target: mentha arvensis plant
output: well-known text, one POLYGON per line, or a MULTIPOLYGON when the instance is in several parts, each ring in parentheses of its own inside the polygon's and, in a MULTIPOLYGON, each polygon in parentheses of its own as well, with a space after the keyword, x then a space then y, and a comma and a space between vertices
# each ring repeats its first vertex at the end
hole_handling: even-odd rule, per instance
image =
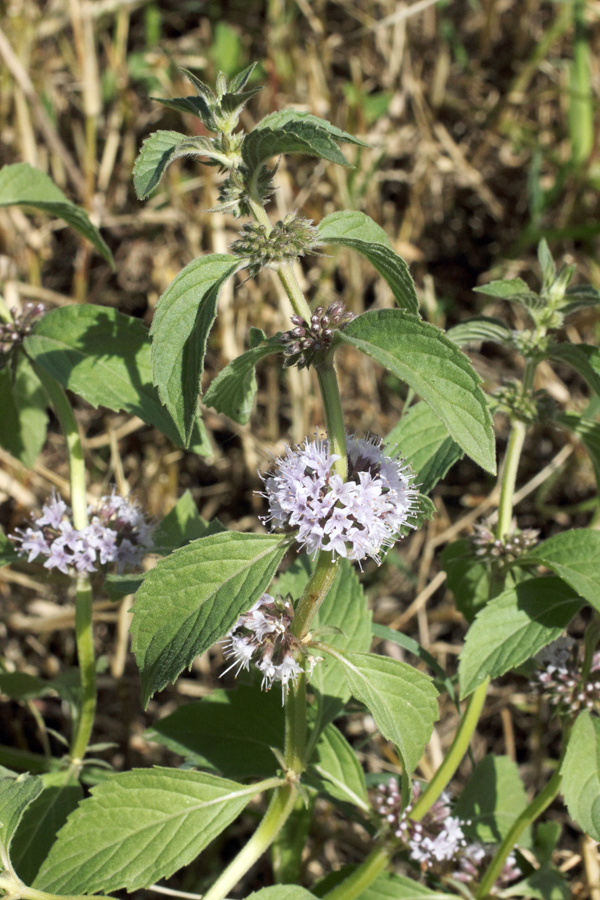
MULTIPOLYGON (((159 882, 191 863, 252 804, 256 826, 238 853, 220 870, 196 867, 199 897, 216 900, 253 891, 255 865, 274 844, 269 885, 250 895, 261 900, 362 900, 493 896, 564 897, 568 887, 551 859, 560 832, 536 822, 561 791, 574 823, 600 841, 600 779, 597 645, 600 633, 600 533, 592 528, 556 532, 544 540, 529 523, 520 523, 515 498, 521 452, 533 425, 550 421, 582 442, 600 472, 595 412, 560 408, 535 384, 538 366, 560 361, 600 393, 600 354, 594 346, 567 343, 563 326, 569 315, 600 300, 591 286, 571 286, 573 268, 557 270, 546 243, 539 244, 542 285, 538 292, 521 279, 495 281, 479 290, 493 298, 518 304, 528 327, 515 330, 508 305, 501 306, 506 319, 483 315, 445 332, 423 320, 409 269, 379 226, 360 210, 337 211, 315 224, 293 209, 274 224, 266 208, 276 187, 277 160, 285 154, 303 154, 348 167, 341 145, 358 146, 364 142, 308 112, 273 111, 247 133, 238 126, 241 111, 257 92, 251 66, 228 83, 220 74, 214 90, 188 72, 195 94, 161 103, 199 118, 207 134, 192 136, 161 130, 146 138, 134 167, 134 185, 141 200, 149 197, 170 164, 184 154, 221 170, 218 209, 244 221, 229 253, 203 255, 189 263, 160 297, 151 329, 113 310, 87 304, 44 312, 36 307, 6 314, 0 335, 0 360, 19 376, 42 384, 63 431, 71 469, 70 500, 51 496, 38 517, 5 540, 4 559, 23 558, 73 579, 80 684, 70 697, 74 718, 69 748, 48 779, 8 771, 0 783, 0 890, 12 900, 46 900, 121 890, 166 890, 159 882), (261 475, 263 511, 255 531, 238 532, 199 518, 188 493, 153 531, 139 506, 114 492, 89 505, 79 431, 65 388, 88 401, 139 416, 184 448, 208 450, 198 400, 241 424, 249 421, 256 390, 255 367, 265 356, 313 372, 324 412, 314 434, 286 448, 261 475), (464 454, 493 476, 496 458, 492 411, 508 422, 508 439, 498 483, 497 514, 445 548, 441 563, 468 628, 457 671, 447 670, 414 640, 372 621, 360 573, 435 512, 427 495, 464 454), (121 596, 134 592, 132 638, 145 704, 211 647, 223 656, 223 685, 238 685, 179 708, 156 723, 148 736, 181 754, 186 765, 108 772, 83 795, 79 781, 92 757, 96 694, 91 602, 93 592, 121 596), (519 668, 530 709, 563 727, 561 749, 528 797, 517 763, 488 749, 477 763, 468 754, 491 680, 519 668), (200 399, 205 353, 223 285, 238 273, 256 279, 267 267, 284 288, 286 329, 274 334, 252 329, 245 352, 219 372, 200 399), (356 314, 338 300, 307 302, 296 276, 297 260, 340 246, 364 256, 390 286, 394 306, 356 314), (402 418, 389 435, 359 434, 341 402, 335 359, 350 345, 411 389, 402 418), (331 820, 355 823, 365 844, 316 884, 303 866, 319 797, 331 820), (461 346, 494 342, 517 357, 523 379, 482 391, 481 381, 461 346), (440 694, 459 710, 458 724, 440 764, 426 779, 416 774, 437 719, 440 694), (54 818, 46 814, 41 847, 23 858, 23 828, 49 806, 56 784, 77 788, 54 818), (367 714, 374 730, 367 757, 346 738, 345 716, 357 710, 367 714), (373 636, 397 644, 411 661, 371 651, 373 636), (148 550, 162 558, 147 572, 140 566, 148 550)), ((63 216, 110 259, 98 232, 45 177, 17 164, 0 172, 0 193, 63 216)), ((17 692, 8 675, 0 675, 0 689, 17 692)))

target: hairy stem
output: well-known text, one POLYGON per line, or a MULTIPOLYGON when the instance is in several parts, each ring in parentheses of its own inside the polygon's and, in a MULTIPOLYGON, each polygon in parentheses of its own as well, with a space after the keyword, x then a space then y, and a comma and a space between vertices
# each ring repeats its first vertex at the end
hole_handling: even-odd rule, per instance
POLYGON ((510 435, 504 460, 501 478, 501 491, 498 511, 497 538, 501 539, 509 532, 513 513, 513 502, 518 468, 526 432, 526 426, 524 422, 517 420, 512 423, 510 435))
MULTIPOLYGON (((89 895, 58 895, 46 892, 29 887, 24 884, 12 873, 5 872, 0 875, 0 890, 5 892, 5 897, 13 898, 13 900, 89 900, 89 895)), ((117 899, 108 895, 94 894, 95 900, 115 900, 117 899)))
POLYGON ((486 679, 472 694, 460 723, 449 751, 429 784, 427 788, 415 804, 410 816, 413 821, 420 821, 439 797, 454 775, 466 753, 475 730, 483 707, 490 679, 486 679))
POLYGON ((333 562, 331 552, 321 550, 318 555, 315 569, 297 605, 291 627, 292 632, 300 641, 307 636, 313 619, 335 579, 339 565, 339 559, 333 562))
POLYGON ((305 759, 307 724, 306 691, 306 676, 303 672, 290 688, 285 701, 285 736, 284 759, 286 771, 300 776, 305 767, 305 759))
POLYGON ((483 877, 475 896, 475 900, 484 900, 500 875, 510 853, 525 829, 532 824, 551 803, 559 792, 562 778, 559 764, 546 786, 534 799, 515 821, 503 840, 483 877))
POLYGON ((338 381, 332 360, 316 367, 316 371, 324 408, 330 453, 338 455, 339 459, 335 461, 332 467, 332 471, 339 475, 345 481, 348 473, 345 426, 338 381))
MULTIPOLYGON (((91 736, 96 712, 96 676, 92 621, 92 591, 89 575, 78 574, 76 585, 76 602, 75 629, 81 688, 81 707, 75 724, 70 751, 71 759, 78 766, 84 758, 91 736)), ((34 367, 50 399, 64 435, 69 463, 72 514, 74 529, 81 530, 88 525, 85 470, 85 462, 79 429, 71 406, 64 390, 58 383, 39 368, 34 367)))
POLYGON ((297 794, 297 789, 295 785, 287 783, 275 789, 266 813, 257 829, 244 847, 223 872, 207 893, 203 896, 203 900, 223 900, 231 890, 269 847, 293 810, 297 794))
POLYGON ((384 845, 373 850, 362 863, 346 879, 325 895, 325 900, 355 900, 370 886, 386 867, 390 860, 390 851, 384 845))

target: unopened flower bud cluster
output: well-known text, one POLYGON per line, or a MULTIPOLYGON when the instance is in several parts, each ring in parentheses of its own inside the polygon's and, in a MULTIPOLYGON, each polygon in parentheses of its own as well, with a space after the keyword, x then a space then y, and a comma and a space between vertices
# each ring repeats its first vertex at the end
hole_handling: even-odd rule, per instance
POLYGON ((318 353, 328 349, 331 343, 335 330, 341 330, 351 321, 355 318, 355 314, 347 311, 342 301, 337 300, 331 303, 325 311, 322 306, 318 306, 308 322, 298 315, 291 316, 291 320, 295 328, 282 334, 279 340, 286 345, 284 352, 285 358, 284 367, 295 365, 300 369, 310 365, 318 353))
MULTIPOLYGON (((406 847, 411 859, 418 863, 422 871, 437 876, 449 876, 464 883, 476 884, 480 877, 484 862, 489 861, 491 854, 489 848, 477 841, 468 841, 464 829, 471 825, 471 821, 464 821, 453 815, 449 796, 445 791, 418 823, 409 818, 415 802, 402 809, 402 800, 397 781, 393 779, 378 785, 372 806, 381 819, 384 830, 388 831, 406 847)), ((499 889, 520 876, 513 853, 511 854, 495 887, 499 889)), ((421 788, 416 784, 413 792, 416 801, 421 788)))
POLYGON ((475 556, 493 561, 500 561, 505 564, 510 564, 536 546, 539 540, 539 531, 535 529, 528 529, 520 530, 513 528, 508 534, 501 538, 497 538, 488 526, 481 524, 475 524, 471 538, 471 542, 475 549, 475 556))
POLYGON ((245 224, 240 233, 240 238, 231 245, 231 251, 236 255, 248 259, 247 268, 251 277, 255 277, 264 266, 275 266, 279 263, 289 261, 303 256, 316 245, 318 232, 310 220, 298 217, 296 213, 290 213, 282 220, 276 222, 268 234, 264 224, 252 223, 245 224))
POLYGON ((30 334, 36 324, 45 313, 45 308, 43 304, 39 303, 25 302, 20 312, 16 307, 11 309, 12 321, 8 322, 0 322, 0 360, 20 345, 25 337, 30 334))
POLYGON ((521 383, 515 382, 505 384, 494 392, 492 399, 495 405, 495 412, 502 412, 512 418, 531 424, 553 420, 556 415, 556 405, 552 397, 544 389, 534 392, 526 391, 521 383))
POLYGON ((73 568, 80 573, 92 573, 101 566, 116 563, 118 573, 126 568, 139 566, 152 543, 152 527, 135 501, 121 497, 114 492, 110 495, 102 497, 97 508, 89 507, 90 522, 84 529, 75 529, 71 519, 71 511, 63 500, 54 494, 51 499, 42 509, 42 515, 24 529, 18 529, 11 537, 18 546, 18 552, 31 562, 40 557, 45 557, 44 568, 57 569, 66 574, 73 568))
MULTIPOLYGON (((289 630, 293 618, 294 610, 290 599, 276 599, 265 592, 249 611, 241 615, 223 643, 225 657, 234 661, 222 674, 234 669, 236 676, 243 670, 249 670, 251 661, 262 674, 262 689, 269 690, 274 683, 282 683, 282 703, 290 685, 295 683, 303 668, 296 658, 303 650, 299 642, 289 630)), ((307 657, 309 675, 317 661, 317 657, 307 657)))
POLYGON ((337 556, 359 561, 369 556, 379 564, 381 552, 391 546, 399 537, 402 526, 411 526, 410 520, 414 513, 417 490, 411 486, 412 473, 406 462, 394 456, 385 455, 381 439, 373 436, 365 439, 347 438, 348 476, 346 482, 332 469, 339 456, 330 453, 328 440, 317 439, 293 450, 288 446, 286 456, 276 460, 275 473, 264 477, 265 490, 263 495, 269 502, 269 514, 261 520, 275 527, 290 527, 298 529, 297 540, 308 553, 314 554, 321 550, 331 552, 333 559, 337 556))
POLYGON ((562 637, 545 648, 536 655, 536 660, 540 668, 534 674, 531 679, 531 685, 535 691, 546 698, 556 715, 574 718, 584 709, 600 713, 600 653, 595 653, 592 661, 591 670, 586 678, 582 676, 576 643, 570 638, 562 637))

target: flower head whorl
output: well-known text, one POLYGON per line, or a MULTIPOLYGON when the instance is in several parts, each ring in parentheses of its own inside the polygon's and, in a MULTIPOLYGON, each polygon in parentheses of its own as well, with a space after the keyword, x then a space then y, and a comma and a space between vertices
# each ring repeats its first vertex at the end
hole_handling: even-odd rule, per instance
POLYGON ((583 677, 577 646, 571 637, 563 636, 554 641, 538 653, 535 658, 540 668, 533 674, 530 683, 533 689, 539 694, 546 697, 552 711, 556 715, 573 719, 583 710, 587 709, 592 712, 600 712, 600 653, 596 652, 592 657, 591 670, 587 677, 583 677))
POLYGON ((287 448, 286 456, 276 460, 276 472, 264 477, 265 490, 262 495, 268 500, 270 513, 262 519, 273 526, 298 528, 298 540, 309 554, 322 549, 357 562, 371 556, 379 564, 381 550, 390 547, 398 539, 401 527, 412 527, 410 520, 415 515, 415 501, 418 491, 411 486, 412 472, 406 463, 397 456, 385 456, 381 439, 374 436, 359 439, 352 436, 347 439, 348 477, 345 482, 332 469, 339 456, 329 453, 329 441, 318 438, 295 449, 287 448))

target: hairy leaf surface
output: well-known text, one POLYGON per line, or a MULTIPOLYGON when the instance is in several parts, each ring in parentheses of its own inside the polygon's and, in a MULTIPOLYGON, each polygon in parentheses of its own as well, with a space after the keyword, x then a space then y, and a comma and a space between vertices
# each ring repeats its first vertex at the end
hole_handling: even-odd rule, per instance
POLYGON ((246 424, 250 419, 257 387, 255 368, 258 362, 265 357, 283 351, 284 345, 274 338, 245 352, 230 363, 214 378, 204 396, 203 401, 206 406, 215 408, 218 412, 223 413, 240 424, 246 424))
POLYGON ((14 778, 0 778, 0 847, 5 855, 9 855, 11 844, 16 831, 26 809, 40 794, 43 788, 43 781, 38 777, 24 774, 14 778))
POLYGON ((309 775, 317 775, 326 793, 339 800, 357 806, 365 812, 369 812, 370 808, 363 769, 359 762, 353 749, 335 725, 329 724, 323 731, 317 743, 309 767, 309 775))
MULTIPOLYGON (((192 155, 227 164, 227 158, 216 150, 210 138, 203 136, 188 137, 178 132, 160 130, 150 135, 144 142, 134 165, 133 174, 134 187, 139 200, 146 199, 159 183, 168 166, 176 159, 185 156, 192 155)), ((163 105, 173 106, 176 102, 160 100, 163 105)), ((202 98, 190 98, 200 103, 202 98)), ((186 109, 181 111, 191 112, 186 109)))
POLYGON ((519 560, 519 565, 542 565, 550 569, 596 609, 600 611, 600 532, 590 529, 573 529, 555 535, 537 546, 519 560))
POLYGON ((463 457, 463 452, 457 443, 451 438, 445 425, 426 403, 421 401, 407 411, 385 439, 386 446, 390 448, 396 443, 400 455, 408 461, 415 474, 415 482, 422 494, 428 494, 439 480, 443 478, 454 463, 463 457))

